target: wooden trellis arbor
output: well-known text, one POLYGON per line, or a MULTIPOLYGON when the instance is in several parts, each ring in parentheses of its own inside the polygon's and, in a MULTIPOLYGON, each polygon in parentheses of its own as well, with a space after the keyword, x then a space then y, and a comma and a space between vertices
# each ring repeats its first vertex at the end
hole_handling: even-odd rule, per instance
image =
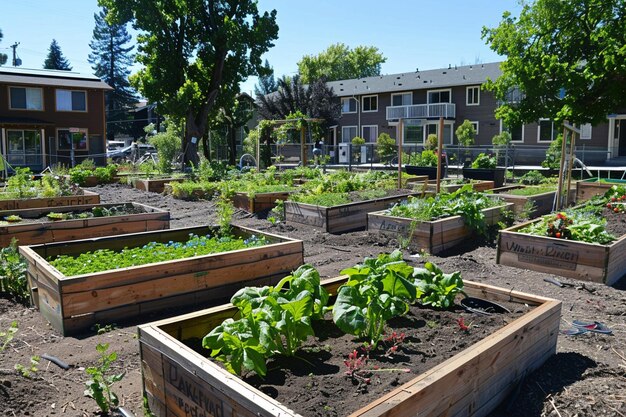
MULTIPOLYGON (((302 166, 306 166, 307 162, 306 141, 306 132, 307 128, 310 128, 310 123, 318 123, 323 122, 323 119, 313 118, 299 118, 295 119, 273 120, 268 120, 271 124, 273 130, 278 126, 289 124, 296 124, 300 121, 300 159, 302 166)), ((256 146, 256 167, 258 171, 260 168, 260 148, 261 136, 260 134, 256 146)), ((260 124, 258 129, 261 129, 260 124)))

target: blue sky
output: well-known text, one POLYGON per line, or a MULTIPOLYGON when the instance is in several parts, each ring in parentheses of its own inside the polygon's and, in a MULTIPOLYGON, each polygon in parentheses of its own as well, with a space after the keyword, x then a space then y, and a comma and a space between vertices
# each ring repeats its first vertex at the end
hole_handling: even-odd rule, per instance
MULTIPOLYGON (((382 74, 388 74, 445 67, 449 65, 472 64, 478 62, 492 62, 501 59, 487 47, 480 37, 482 26, 495 27, 506 9, 518 15, 520 8, 518 0, 397 0, 388 2, 377 0, 319 0, 315 1, 287 0, 259 0, 259 10, 278 9, 279 38, 275 42, 275 46, 265 56, 274 68, 276 76, 291 75, 297 71, 297 63, 304 55, 317 54, 333 43, 341 42, 351 47, 361 45, 376 46, 388 60, 382 66, 382 74)), ((5 37, 0 44, 0 51, 8 54, 10 65, 11 53, 10 45, 20 41, 17 52, 25 68, 41 68, 52 39, 56 39, 65 55, 76 71, 88 73, 93 72, 87 60, 94 25, 93 14, 99 10, 96 0, 2 0, 0 26, 5 37)), ((257 80, 252 78, 242 85, 242 91, 251 92, 257 80)))

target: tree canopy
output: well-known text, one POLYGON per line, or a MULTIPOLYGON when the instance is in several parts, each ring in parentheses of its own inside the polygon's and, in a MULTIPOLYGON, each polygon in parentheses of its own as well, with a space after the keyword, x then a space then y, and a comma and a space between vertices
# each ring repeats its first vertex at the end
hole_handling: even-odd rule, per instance
POLYGON ((288 115, 300 112, 311 118, 325 119, 324 125, 328 126, 335 123, 340 114, 340 103, 332 89, 327 86, 325 79, 319 79, 306 86, 302 83, 300 76, 296 75, 292 77, 283 76, 277 80, 277 92, 267 95, 257 94, 257 101, 258 111, 261 118, 271 120, 285 120, 288 115))
POLYGON ((378 48, 371 46, 358 46, 352 49, 342 43, 338 43, 329 46, 326 50, 316 55, 306 55, 297 63, 299 72, 302 82, 306 84, 323 77, 329 81, 367 77, 380 75, 382 63, 386 62, 386 58, 379 52, 378 48))
POLYGON ((63 55, 61 49, 59 45, 55 39, 53 39, 50 45, 49 49, 48 54, 44 62, 43 68, 46 69, 64 70, 71 71, 72 69, 68 60, 63 55))
POLYGON ((262 95, 266 95, 272 93, 276 91, 278 87, 274 76, 274 72, 272 67, 266 59, 261 71, 259 73, 258 85, 255 85, 254 91, 256 96, 262 95))
MULTIPOLYGON (((6 54, 2 53, 0 53, 0 66, 3 65, 7 62, 8 58, 8 57, 6 54)), ((0 32, 0 42, 3 38, 3 35, 1 29, 0 32)))
POLYGON ((128 33, 125 24, 109 24, 104 20, 108 11, 104 9, 94 15, 95 25, 93 32, 93 38, 89 45, 92 51, 89 55, 88 60, 92 65, 95 75, 112 87, 113 91, 107 91, 105 98, 106 106, 107 136, 111 140, 117 132, 129 133, 132 129, 132 123, 126 122, 130 119, 128 111, 134 105, 137 100, 135 92, 130 85, 128 78, 130 74, 130 68, 134 62, 134 56, 131 52, 135 47, 126 45, 133 39, 128 33))
POLYGON ((526 122, 532 122, 544 117, 559 121, 566 120, 573 123, 596 123, 606 119, 607 114, 613 113, 626 106, 626 2, 622 0, 538 0, 524 4, 519 17, 514 17, 506 11, 498 27, 492 28, 483 28, 483 38, 494 51, 507 58, 501 65, 502 74, 497 80, 487 83, 486 88, 491 90, 502 103, 495 114, 511 127, 526 122))
POLYGON ((215 106, 220 106, 218 100, 227 97, 232 101, 238 92, 238 84, 249 76, 258 74, 262 64, 261 57, 273 45, 272 41, 277 38, 276 11, 260 13, 254 0, 229 1, 225 0, 164 0, 157 2, 150 0, 99 0, 99 4, 108 8, 108 21, 123 22, 132 20, 134 27, 142 32, 137 38, 139 46, 137 60, 145 66, 130 81, 151 101, 158 104, 159 113, 185 120, 185 137, 181 146, 185 152, 185 162, 196 165, 198 161, 197 146, 207 129, 208 117, 215 106))

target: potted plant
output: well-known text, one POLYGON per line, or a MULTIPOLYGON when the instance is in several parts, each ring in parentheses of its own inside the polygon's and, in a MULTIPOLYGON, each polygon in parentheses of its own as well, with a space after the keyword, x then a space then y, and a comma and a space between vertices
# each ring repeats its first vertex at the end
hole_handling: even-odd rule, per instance
POLYGON ((505 172, 505 168, 501 168, 497 167, 497 160, 495 156, 489 155, 481 152, 472 163, 470 168, 463 168, 463 177, 467 179, 494 181, 494 187, 497 188, 504 186, 505 172))

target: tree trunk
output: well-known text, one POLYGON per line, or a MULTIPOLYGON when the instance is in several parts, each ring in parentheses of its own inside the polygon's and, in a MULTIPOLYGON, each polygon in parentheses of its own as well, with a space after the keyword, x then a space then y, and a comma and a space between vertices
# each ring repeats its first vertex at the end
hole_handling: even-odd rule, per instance
POLYGON ((205 134, 202 138, 203 150, 203 154, 205 158, 209 161, 211 161, 209 135, 205 134))
POLYGON ((204 133, 203 128, 196 123, 192 115, 188 114, 186 122, 185 136, 183 142, 183 167, 191 166, 195 167, 198 166, 199 161, 198 150, 198 143, 201 139, 204 133))
POLYGON ((232 165, 236 165, 236 130, 234 126, 230 126, 228 127, 228 131, 229 155, 229 164, 232 165))

